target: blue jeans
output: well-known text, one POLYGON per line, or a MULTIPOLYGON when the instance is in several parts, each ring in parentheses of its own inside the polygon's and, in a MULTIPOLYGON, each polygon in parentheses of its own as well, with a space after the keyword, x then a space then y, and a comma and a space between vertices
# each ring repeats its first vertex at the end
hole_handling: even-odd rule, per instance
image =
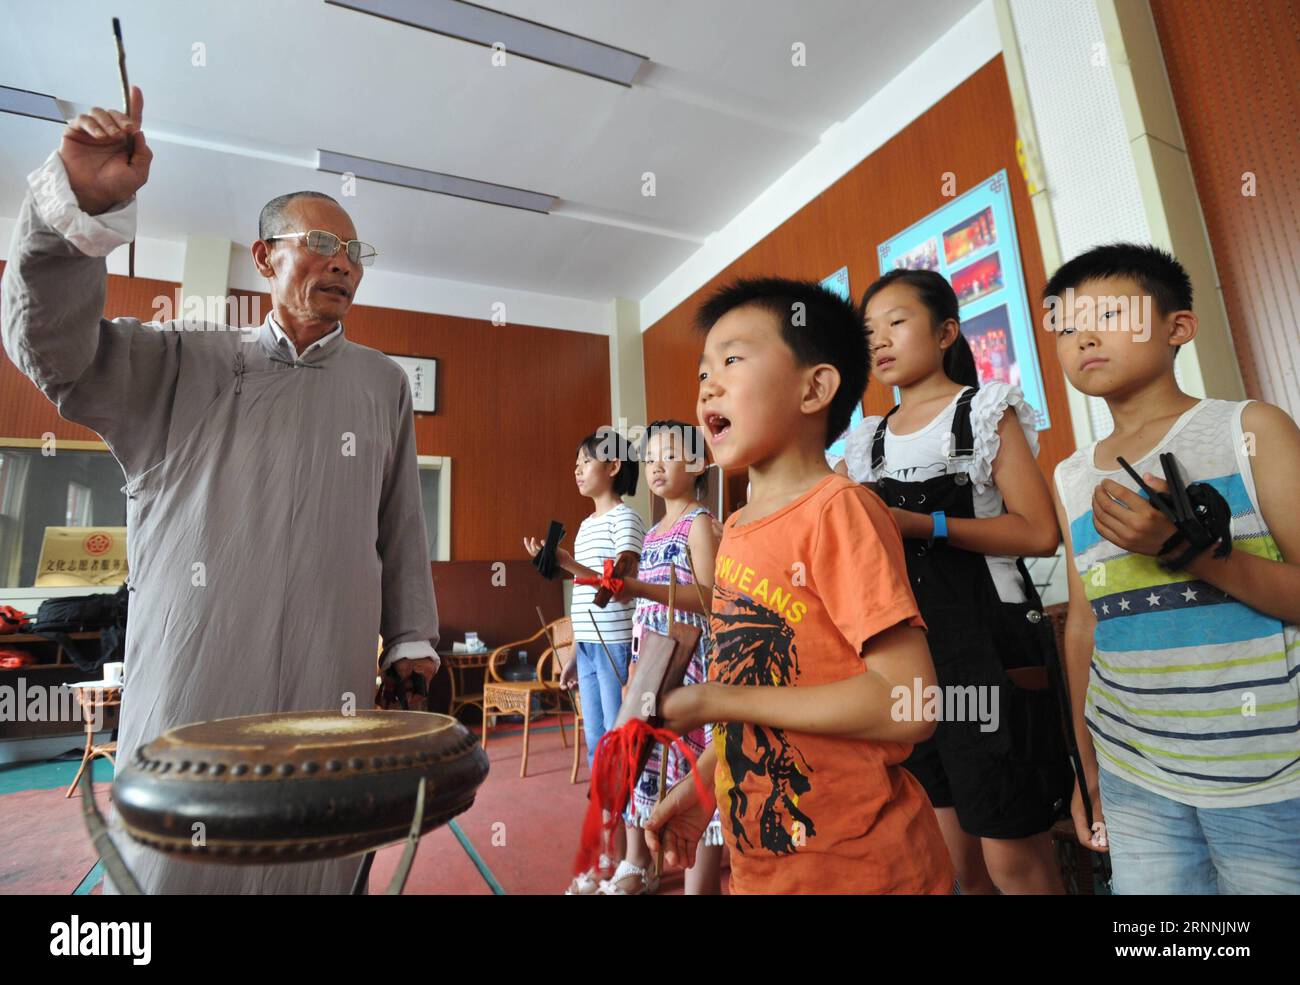
POLYGON ((1197 808, 1148 791, 1106 770, 1100 769, 1100 789, 1113 869, 1113 892, 1117 895, 1139 895, 1300 894, 1300 798, 1249 807, 1225 808, 1197 808))
POLYGON ((627 679, 632 647, 630 642, 607 645, 619 672, 617 676, 600 642, 577 641, 576 646, 578 682, 581 700, 589 768, 597 745, 603 735, 613 727, 621 705, 621 690, 627 679))

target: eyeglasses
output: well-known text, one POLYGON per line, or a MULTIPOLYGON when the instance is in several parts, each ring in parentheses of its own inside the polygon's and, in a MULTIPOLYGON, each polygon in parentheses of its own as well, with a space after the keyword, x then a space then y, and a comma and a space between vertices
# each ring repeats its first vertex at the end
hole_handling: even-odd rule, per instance
POLYGON ((341 247, 345 247, 348 258, 353 262, 363 266, 371 266, 378 254, 372 245, 358 240, 343 241, 335 234, 321 230, 312 230, 305 232, 278 235, 266 238, 265 242, 289 239, 304 239, 308 249, 322 256, 329 257, 335 256, 341 247))

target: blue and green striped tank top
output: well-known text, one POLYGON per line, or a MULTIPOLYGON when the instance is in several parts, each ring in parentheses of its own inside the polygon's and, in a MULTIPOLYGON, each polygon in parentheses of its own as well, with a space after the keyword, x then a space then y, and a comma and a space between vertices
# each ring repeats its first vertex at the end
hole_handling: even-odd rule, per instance
MULTIPOLYGON (((1074 562, 1097 620, 1085 712, 1100 767, 1156 793, 1199 808, 1249 806, 1300 797, 1300 630, 1247 606, 1186 572, 1165 572, 1153 558, 1126 552, 1103 538, 1094 527, 1091 503, 1095 487, 1106 477, 1134 490, 1137 486, 1125 472, 1103 472, 1095 467, 1095 443, 1060 463, 1054 476, 1068 522, 1074 562)), ((1249 461, 1254 449, 1241 427, 1245 403, 1205 399, 1182 415, 1157 447, 1132 467, 1161 477, 1160 453, 1173 452, 1185 481, 1209 482, 1227 500, 1232 512, 1233 549, 1276 560, 1282 557, 1261 515, 1249 461)))

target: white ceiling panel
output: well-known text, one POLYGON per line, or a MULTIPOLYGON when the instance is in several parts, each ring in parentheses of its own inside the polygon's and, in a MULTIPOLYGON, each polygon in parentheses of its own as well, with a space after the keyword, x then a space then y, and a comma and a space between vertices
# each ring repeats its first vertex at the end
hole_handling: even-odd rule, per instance
MULTIPOLYGON (((858 0, 489 0, 483 5, 646 55, 651 61, 631 89, 508 54, 505 67, 494 66, 490 49, 313 0, 232 0, 198 3, 150 0, 24 2, 0 0, 0 84, 46 93, 73 103, 117 106, 121 96, 109 17, 122 19, 131 79, 146 92, 145 128, 158 158, 142 200, 141 235, 168 239, 194 234, 250 242, 261 204, 288 189, 312 188, 339 196, 340 179, 308 166, 318 148, 542 192, 560 198, 555 215, 545 216, 362 181, 346 204, 360 233, 378 246, 385 269, 583 298, 641 297, 808 151, 828 125, 847 117, 978 0, 913 0, 907 4, 858 0), (791 45, 805 45, 807 65, 791 65, 791 45), (642 194, 644 173, 654 172, 655 196, 642 194)), ((0 215, 14 216, 23 192, 21 178, 55 147, 58 125, 0 113, 0 215)))

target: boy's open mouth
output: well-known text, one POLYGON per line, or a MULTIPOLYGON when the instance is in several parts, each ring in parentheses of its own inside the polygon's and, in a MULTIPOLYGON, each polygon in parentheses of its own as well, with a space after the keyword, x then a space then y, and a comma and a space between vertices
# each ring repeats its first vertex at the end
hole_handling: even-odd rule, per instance
POLYGON ((705 415, 705 425, 710 435, 713 440, 719 440, 729 431, 731 424, 730 419, 717 412, 707 412, 705 415))

